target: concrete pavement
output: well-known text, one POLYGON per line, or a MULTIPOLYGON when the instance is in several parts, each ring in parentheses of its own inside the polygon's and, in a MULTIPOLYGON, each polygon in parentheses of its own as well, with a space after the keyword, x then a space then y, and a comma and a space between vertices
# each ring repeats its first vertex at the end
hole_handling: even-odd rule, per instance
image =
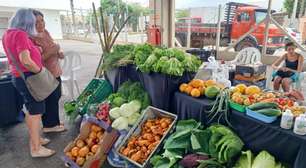
MULTIPOLYGON (((25 123, 21 123, 4 128, 0 128, 0 168, 60 168, 65 166, 60 157, 63 156, 63 150, 66 145, 77 136, 79 127, 79 123, 69 123, 65 118, 63 110, 63 103, 68 100, 67 96, 63 96, 60 102, 60 108, 61 118, 64 122, 69 131, 61 133, 56 133, 48 134, 45 136, 51 139, 51 143, 46 146, 57 151, 56 155, 49 158, 36 158, 34 159, 30 157, 28 143, 28 136, 27 129, 25 123)), ((93 77, 101 54, 101 49, 97 44, 91 43, 87 43, 76 41, 59 40, 59 43, 64 51, 74 50, 80 54, 82 59, 82 68, 77 74, 78 81, 81 91, 93 77)), ((109 167, 106 164, 103 168, 109 167)))

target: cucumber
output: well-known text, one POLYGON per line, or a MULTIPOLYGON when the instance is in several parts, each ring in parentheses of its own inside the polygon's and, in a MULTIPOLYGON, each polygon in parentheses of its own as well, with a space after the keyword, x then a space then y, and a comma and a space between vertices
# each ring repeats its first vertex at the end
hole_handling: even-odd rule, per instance
POLYGON ((281 115, 281 111, 278 109, 269 108, 267 109, 263 109, 255 111, 255 112, 268 116, 272 117, 273 116, 280 116, 281 115))
POLYGON ((275 103, 270 102, 266 102, 264 103, 261 102, 253 104, 247 107, 249 108, 249 109, 253 111, 264 109, 270 108, 274 109, 272 108, 278 108, 278 105, 275 103))

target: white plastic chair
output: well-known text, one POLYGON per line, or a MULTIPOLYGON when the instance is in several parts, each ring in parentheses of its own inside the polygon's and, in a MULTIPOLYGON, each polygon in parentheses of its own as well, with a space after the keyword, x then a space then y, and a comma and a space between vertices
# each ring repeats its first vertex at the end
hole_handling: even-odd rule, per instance
POLYGON ((79 95, 80 94, 80 90, 77 81, 76 72, 81 69, 81 57, 77 52, 71 51, 66 51, 68 52, 64 52, 64 60, 61 62, 63 73, 61 77, 63 85, 63 89, 65 84, 68 91, 70 97, 73 99, 75 98, 74 89, 75 87, 79 95))
POLYGON ((237 65, 246 64, 250 64, 261 63, 261 55, 260 51, 256 48, 252 47, 248 47, 246 48, 245 48, 240 51, 239 52, 234 60, 231 61, 232 64, 237 65))

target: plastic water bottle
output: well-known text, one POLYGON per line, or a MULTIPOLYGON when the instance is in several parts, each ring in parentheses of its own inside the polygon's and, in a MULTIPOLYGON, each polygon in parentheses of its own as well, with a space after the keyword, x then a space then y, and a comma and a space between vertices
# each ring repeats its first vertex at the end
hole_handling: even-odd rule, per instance
POLYGON ((293 121, 294 117, 291 111, 292 110, 287 109, 282 115, 280 126, 281 128, 286 129, 291 129, 293 125, 293 121))
POLYGON ((302 114, 298 116, 295 121, 294 129, 294 133, 300 135, 305 135, 306 133, 306 115, 304 114, 302 114))

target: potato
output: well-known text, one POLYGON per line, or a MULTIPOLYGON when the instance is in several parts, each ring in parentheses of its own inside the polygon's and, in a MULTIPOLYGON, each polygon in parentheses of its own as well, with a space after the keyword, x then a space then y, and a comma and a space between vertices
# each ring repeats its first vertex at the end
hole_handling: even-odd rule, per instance
POLYGON ((142 158, 140 157, 144 154, 140 151, 139 151, 131 156, 131 160, 135 161, 136 162, 140 162, 138 161, 142 158))
POLYGON ((85 158, 81 157, 77 157, 76 161, 77 165, 82 166, 83 166, 83 165, 85 162, 85 158))
POLYGON ((94 153, 90 152, 86 155, 86 159, 87 161, 90 157, 94 156, 94 153))
POLYGON ((96 132, 92 132, 89 134, 89 138, 95 139, 96 137, 97 139, 97 135, 96 132))
POLYGON ((85 142, 82 140, 77 140, 76 145, 77 147, 81 148, 85 146, 85 142))
POLYGON ((72 156, 77 157, 78 156, 79 148, 77 147, 73 147, 71 151, 72 156))
POLYGON ((128 148, 123 149, 121 153, 125 156, 129 156, 128 155, 130 151, 130 148, 126 147, 128 148))
POLYGON ((162 128, 167 128, 168 126, 167 122, 162 122, 161 125, 162 128))
POLYGON ((102 131, 98 131, 100 132, 97 132, 96 137, 100 139, 100 141, 103 137, 104 133, 102 131))
POLYGON ((94 124, 92 124, 91 129, 92 132, 98 132, 102 130, 102 128, 94 124))
POLYGON ((95 154, 98 150, 100 146, 96 144, 97 145, 93 145, 91 148, 91 152, 95 154))
POLYGON ((94 145, 93 140, 92 138, 87 138, 86 141, 88 147, 92 147, 94 145))
POLYGON ((85 157, 89 152, 89 148, 86 146, 85 146, 78 151, 78 156, 83 157, 85 157))

